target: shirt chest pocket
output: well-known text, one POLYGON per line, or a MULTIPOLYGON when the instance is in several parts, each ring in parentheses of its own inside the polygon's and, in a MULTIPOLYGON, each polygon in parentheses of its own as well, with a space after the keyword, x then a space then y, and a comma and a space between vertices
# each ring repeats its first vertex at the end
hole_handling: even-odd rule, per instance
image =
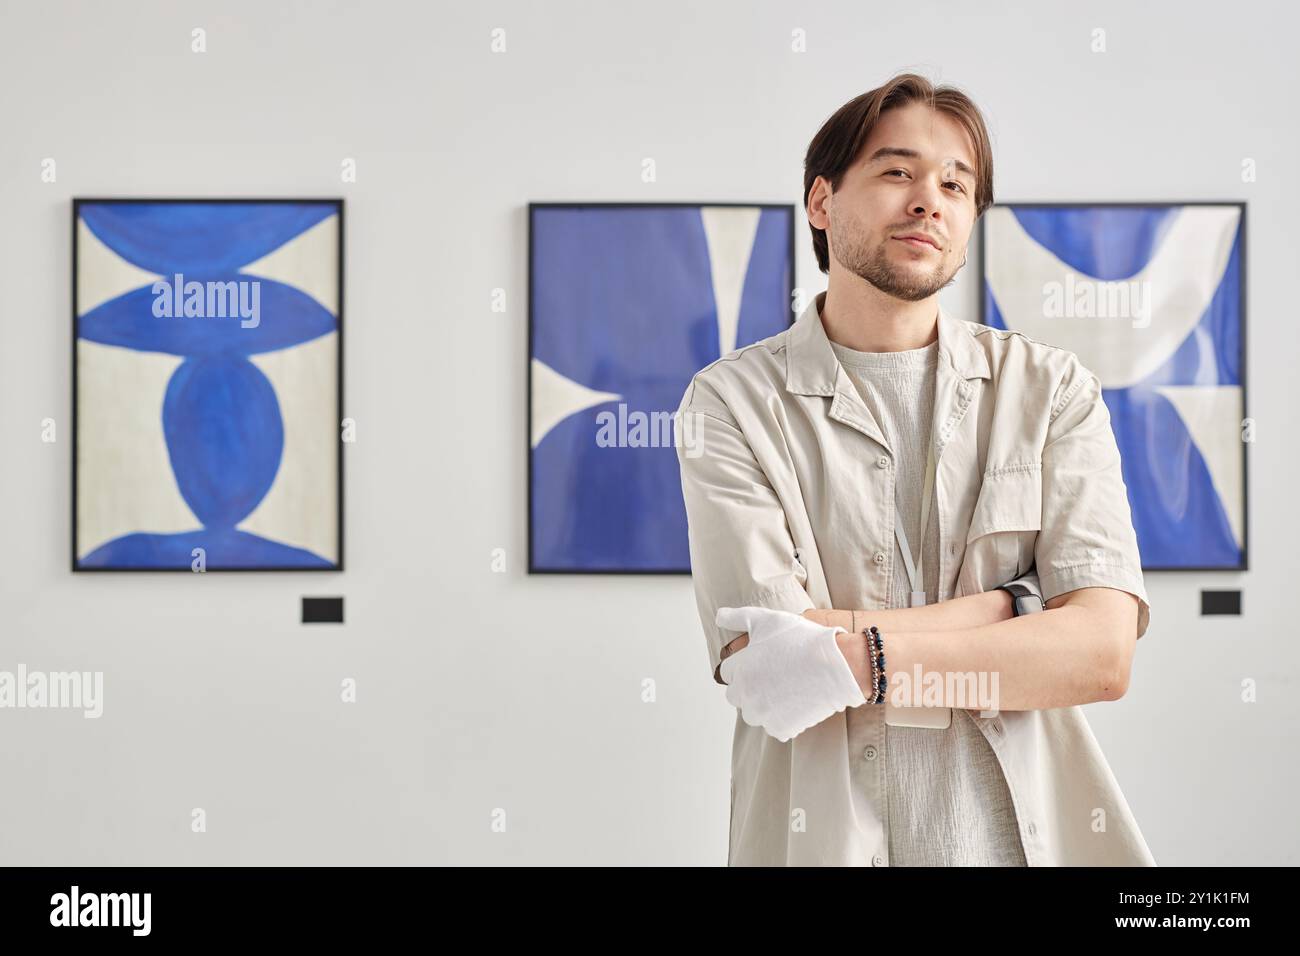
POLYGON ((964 562, 960 573, 961 593, 983 592, 1009 581, 1028 571, 1034 564, 1035 547, 1042 522, 1042 498, 1041 463, 1016 464, 991 472, 984 477, 968 531, 964 562))

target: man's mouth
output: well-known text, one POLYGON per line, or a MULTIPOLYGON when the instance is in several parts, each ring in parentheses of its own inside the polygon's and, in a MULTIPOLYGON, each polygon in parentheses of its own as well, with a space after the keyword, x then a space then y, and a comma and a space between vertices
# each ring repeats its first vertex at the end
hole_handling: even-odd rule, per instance
POLYGON ((938 252, 938 247, 937 242, 931 239, 912 236, 895 236, 893 238, 906 243, 914 247, 932 249, 938 252))

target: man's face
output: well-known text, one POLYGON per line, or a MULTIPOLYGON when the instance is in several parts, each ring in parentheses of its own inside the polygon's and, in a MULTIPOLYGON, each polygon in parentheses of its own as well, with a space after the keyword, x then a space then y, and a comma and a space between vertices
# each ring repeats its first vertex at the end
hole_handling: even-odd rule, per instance
POLYGON ((948 283, 962 265, 975 214, 974 156, 968 135, 955 119, 918 102, 884 112, 862 151, 826 203, 830 255, 835 262, 887 294, 910 302, 929 298, 948 283), (928 237, 934 244, 900 238, 910 233, 928 237))

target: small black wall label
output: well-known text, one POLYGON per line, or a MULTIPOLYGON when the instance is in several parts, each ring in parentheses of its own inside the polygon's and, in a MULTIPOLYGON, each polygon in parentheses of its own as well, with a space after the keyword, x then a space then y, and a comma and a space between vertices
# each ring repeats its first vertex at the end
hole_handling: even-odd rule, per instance
POLYGON ((302 597, 302 623, 343 623, 343 597, 302 597))
POLYGON ((1241 590, 1201 590, 1201 615, 1241 615, 1241 590))

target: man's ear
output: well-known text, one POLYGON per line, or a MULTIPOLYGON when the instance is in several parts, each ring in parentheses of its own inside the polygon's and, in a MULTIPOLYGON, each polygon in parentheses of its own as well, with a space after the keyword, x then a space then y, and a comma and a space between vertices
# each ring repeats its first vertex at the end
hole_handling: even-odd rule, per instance
POLYGON ((829 211, 823 208, 831 201, 831 197, 828 180, 819 175, 815 180, 809 192, 808 207, 805 211, 811 225, 816 228, 825 231, 829 228, 829 211), (813 221, 815 207, 817 211, 816 215, 824 219, 824 224, 813 221))

